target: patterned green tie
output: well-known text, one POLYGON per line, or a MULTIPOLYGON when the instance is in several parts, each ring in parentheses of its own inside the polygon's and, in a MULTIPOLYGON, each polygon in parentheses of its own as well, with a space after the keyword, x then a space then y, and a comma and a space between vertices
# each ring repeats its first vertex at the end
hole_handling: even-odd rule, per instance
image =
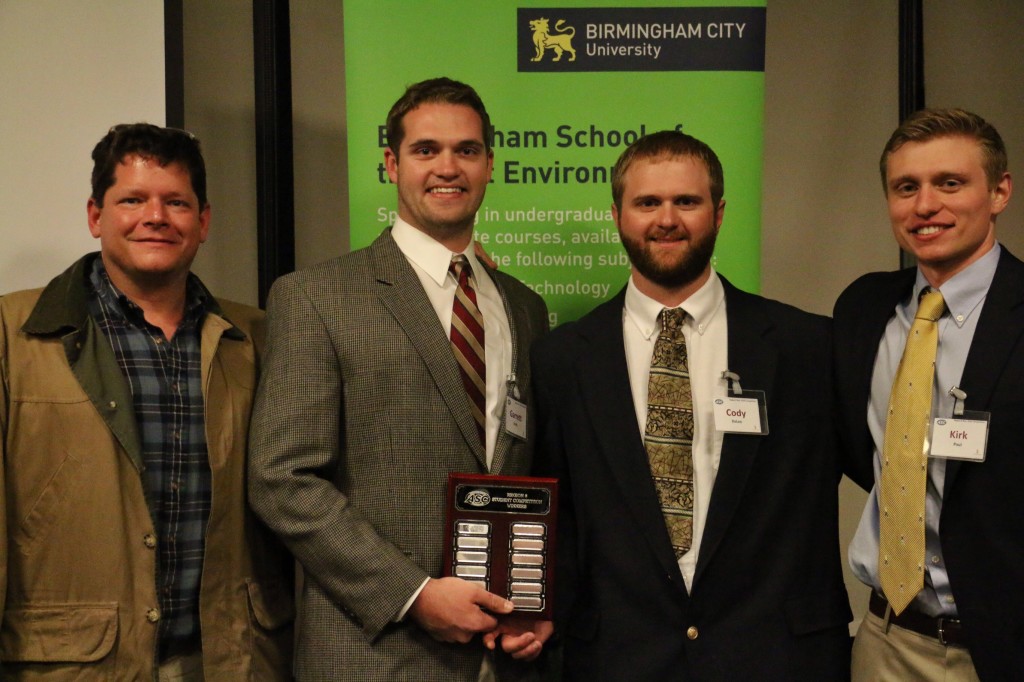
POLYGON ((884 437, 879 495, 879 520, 880 528, 879 571, 881 587, 895 614, 899 615, 923 588, 923 566, 925 551, 925 505, 927 466, 925 442, 931 417, 934 368, 938 337, 938 321, 946 307, 940 291, 932 290, 921 298, 892 387, 884 437))
POLYGON ((645 441, 652 475, 675 554, 678 559, 691 548, 693 534, 693 474, 692 447, 694 428, 692 397, 686 345, 682 330, 686 314, 682 309, 665 309, 660 314, 662 329, 655 344, 650 371, 645 441))

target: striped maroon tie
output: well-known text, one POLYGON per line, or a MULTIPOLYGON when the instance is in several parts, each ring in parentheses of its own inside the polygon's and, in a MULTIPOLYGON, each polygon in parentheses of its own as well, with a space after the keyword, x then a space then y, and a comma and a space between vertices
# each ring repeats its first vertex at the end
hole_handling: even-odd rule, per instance
POLYGON ((477 304, 476 292, 473 286, 473 275, 471 267, 463 254, 454 255, 449 269, 458 283, 454 300, 450 336, 454 354, 458 363, 473 415, 476 422, 481 444, 486 445, 485 435, 486 377, 485 362, 483 317, 477 304))

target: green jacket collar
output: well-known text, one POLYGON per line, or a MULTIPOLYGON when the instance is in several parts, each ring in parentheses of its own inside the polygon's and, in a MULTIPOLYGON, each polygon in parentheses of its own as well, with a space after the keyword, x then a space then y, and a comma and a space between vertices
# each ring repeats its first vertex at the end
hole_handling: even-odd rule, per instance
MULTIPOLYGON (((59 275, 49 282, 22 328, 28 334, 46 336, 81 331, 85 327, 88 316, 88 297, 92 294, 89 278, 93 260, 100 256, 98 251, 84 256, 59 275)), ((228 321, 232 326, 224 332, 225 336, 238 340, 245 340, 245 334, 227 318, 216 299, 196 276, 194 281, 207 300, 207 311, 228 321)))

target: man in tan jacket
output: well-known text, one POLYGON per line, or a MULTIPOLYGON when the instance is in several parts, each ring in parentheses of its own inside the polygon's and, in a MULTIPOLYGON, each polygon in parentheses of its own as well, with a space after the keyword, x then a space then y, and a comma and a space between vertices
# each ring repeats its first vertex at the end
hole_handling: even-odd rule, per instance
POLYGON ((256 309, 214 298, 189 268, 209 230, 210 208, 206 198, 205 169, 197 139, 185 132, 140 123, 113 127, 93 151, 92 193, 87 206, 90 233, 100 240, 101 252, 83 257, 43 289, 13 293, 0 299, 0 596, 0 674, 4 679, 191 680, 288 678, 293 618, 291 560, 247 509, 244 480, 248 422, 257 375, 257 349, 262 333, 262 314, 256 309))

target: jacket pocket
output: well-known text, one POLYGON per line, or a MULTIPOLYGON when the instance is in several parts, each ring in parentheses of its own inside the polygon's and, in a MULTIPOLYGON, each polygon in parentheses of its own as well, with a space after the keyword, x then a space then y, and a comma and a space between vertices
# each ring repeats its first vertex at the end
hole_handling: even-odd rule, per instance
POLYGON ((50 663, 87 663, 99 661, 110 653, 117 638, 118 628, 118 604, 109 603, 31 604, 5 611, 0 629, 0 649, 3 661, 25 663, 35 662, 50 663))
POLYGON ((19 531, 14 537, 15 542, 21 552, 28 555, 44 541, 50 531, 59 521, 66 506, 74 493, 79 481, 80 461, 70 454, 65 454, 61 462, 20 524, 19 531))
POLYGON ((785 619, 792 634, 798 636, 832 628, 845 627, 853 619, 845 589, 823 593, 813 593, 787 599, 784 605, 785 619))
POLYGON ((272 631, 292 623, 295 619, 296 613, 294 601, 292 594, 284 584, 278 582, 260 583, 247 579, 247 588, 250 607, 256 622, 265 630, 272 631))

